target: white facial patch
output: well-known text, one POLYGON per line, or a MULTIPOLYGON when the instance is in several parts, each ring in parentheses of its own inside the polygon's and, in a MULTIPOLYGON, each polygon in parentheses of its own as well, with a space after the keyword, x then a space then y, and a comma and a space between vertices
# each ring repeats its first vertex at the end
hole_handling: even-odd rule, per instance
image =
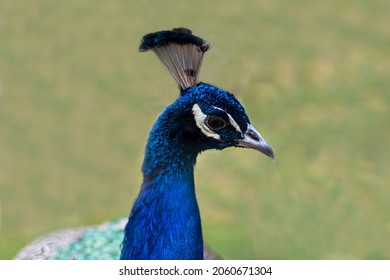
POLYGON ((207 117, 207 115, 203 113, 201 109, 198 104, 194 104, 192 108, 192 112, 194 116, 196 124, 202 132, 204 134, 209 137, 211 137, 215 139, 220 140, 220 135, 214 132, 209 128, 206 126, 205 121, 207 117))
MULTIPOLYGON (((206 136, 211 137, 215 139, 220 140, 220 135, 211 130, 205 123, 207 116, 208 115, 204 114, 198 104, 194 104, 192 108, 192 111, 197 125, 200 129, 206 136)), ((237 123, 230 114, 223 110, 223 109, 213 106, 216 109, 222 111, 227 114, 230 124, 240 133, 242 133, 241 129, 237 123)))

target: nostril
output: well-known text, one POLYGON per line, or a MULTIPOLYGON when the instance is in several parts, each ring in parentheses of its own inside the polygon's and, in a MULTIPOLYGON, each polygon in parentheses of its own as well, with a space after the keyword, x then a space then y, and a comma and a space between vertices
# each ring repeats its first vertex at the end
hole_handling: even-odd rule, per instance
POLYGON ((258 135, 254 131, 250 130, 247 132, 247 135, 252 139, 256 141, 259 141, 260 139, 258 135))

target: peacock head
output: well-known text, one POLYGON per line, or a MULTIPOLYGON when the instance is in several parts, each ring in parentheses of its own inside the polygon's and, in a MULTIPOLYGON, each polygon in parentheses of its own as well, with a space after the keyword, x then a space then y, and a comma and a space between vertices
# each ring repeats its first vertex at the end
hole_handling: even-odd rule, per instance
POLYGON ((180 89, 180 96, 172 105, 168 106, 160 117, 168 129, 167 133, 177 140, 176 144, 180 144, 183 149, 197 153, 210 149, 223 149, 229 147, 239 147, 255 149, 274 159, 273 152, 271 148, 260 134, 251 124, 243 107, 233 94, 206 83, 199 82, 198 78, 203 59, 204 53, 210 49, 210 45, 205 40, 193 35, 189 29, 183 28, 177 28, 170 31, 161 31, 145 35, 142 40, 139 51, 146 51, 151 50, 156 54, 178 85, 180 89))
POLYGON ((220 150, 230 147, 237 147, 250 148, 259 151, 272 158, 274 157, 272 149, 256 129, 251 124, 244 108, 233 94, 206 83, 198 83, 197 85, 181 91, 181 95, 172 105, 167 107, 164 115, 169 117, 169 126, 171 133, 174 133, 175 137, 185 150, 192 151, 198 153, 208 149, 216 149, 220 150))

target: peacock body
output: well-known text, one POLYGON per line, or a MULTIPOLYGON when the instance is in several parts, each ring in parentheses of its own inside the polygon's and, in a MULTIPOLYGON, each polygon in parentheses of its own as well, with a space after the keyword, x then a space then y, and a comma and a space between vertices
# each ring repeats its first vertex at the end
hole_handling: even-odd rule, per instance
POLYGON ((141 51, 153 50, 179 86, 180 96, 160 114, 151 131, 147 142, 142 170, 143 180, 139 194, 133 205, 128 220, 113 221, 100 226, 73 230, 73 235, 60 232, 39 239, 21 251, 17 258, 34 258, 40 255, 46 250, 48 258, 75 259, 115 259, 119 258, 124 259, 202 259, 209 254, 204 249, 200 214, 195 192, 194 169, 197 157, 202 152, 209 149, 221 150, 230 147, 241 147, 255 149, 273 158, 273 151, 260 134, 251 124, 244 108, 232 94, 212 85, 197 81, 205 52, 211 47, 206 41, 192 34, 190 30, 183 28, 178 28, 171 31, 161 31, 145 35, 140 46, 141 51))

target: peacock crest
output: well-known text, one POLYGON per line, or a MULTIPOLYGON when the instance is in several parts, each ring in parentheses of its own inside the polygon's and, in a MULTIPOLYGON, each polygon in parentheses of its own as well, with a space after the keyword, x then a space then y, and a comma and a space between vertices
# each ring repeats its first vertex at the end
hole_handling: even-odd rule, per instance
POLYGON ((210 48, 210 45, 204 40, 192 34, 192 31, 186 28, 176 28, 170 31, 161 31, 145 35, 142 40, 139 50, 143 52, 145 51, 152 50, 157 56, 177 83, 181 90, 194 86, 198 84, 198 78, 204 55, 210 48))

